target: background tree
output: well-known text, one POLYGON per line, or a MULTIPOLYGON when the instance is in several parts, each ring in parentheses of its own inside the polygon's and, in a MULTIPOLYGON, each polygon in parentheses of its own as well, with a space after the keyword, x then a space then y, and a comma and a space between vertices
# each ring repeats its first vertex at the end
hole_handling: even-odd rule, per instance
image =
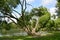
POLYGON ((55 26, 56 30, 59 30, 60 26, 60 18, 57 18, 55 21, 55 26))
POLYGON ((56 3, 57 10, 56 10, 58 18, 60 18, 60 0, 57 0, 57 5, 56 3))

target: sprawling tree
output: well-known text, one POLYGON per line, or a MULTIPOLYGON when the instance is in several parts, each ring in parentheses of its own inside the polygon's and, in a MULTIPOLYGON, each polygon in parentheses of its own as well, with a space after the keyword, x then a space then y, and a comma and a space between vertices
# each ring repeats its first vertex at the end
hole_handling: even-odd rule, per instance
MULTIPOLYGON (((20 24, 20 28, 22 26, 23 29, 24 29, 24 31, 26 31, 28 34, 30 34, 30 35, 36 35, 36 34, 40 29, 41 26, 40 24, 45 25, 46 22, 50 19, 50 13, 48 12, 47 8, 44 7, 39 7, 39 8, 33 8, 32 11, 29 14, 28 12, 25 13, 24 18, 25 20, 24 21, 25 21, 25 25, 23 25, 23 22, 21 21, 21 22, 18 22, 18 25, 19 23, 22 23, 20 24), (37 16, 37 17, 33 18, 34 16, 37 16), (38 19, 35 18, 38 18, 38 19), (39 19, 39 20, 38 20, 39 19), (43 23, 44 22, 44 23, 43 23)), ((22 20, 22 17, 19 18, 19 20, 22 20)))
POLYGON ((6 21, 2 24, 4 24, 3 27, 7 29, 5 30, 9 30, 11 26, 14 26, 16 24, 18 27, 19 26, 25 31, 29 34, 34 35, 35 34, 36 36, 36 34, 39 30, 39 29, 41 26, 41 24, 43 28, 44 27, 46 23, 47 23, 50 18, 50 14, 47 9, 47 8, 40 6, 42 7, 31 9, 33 10, 29 13, 30 12, 26 12, 27 5, 31 5, 29 4, 27 4, 26 0, 1 0, 0 3, 0 12, 4 15, 0 16, 0 17, 5 18, 6 17, 13 21, 14 22, 15 24, 13 24, 9 25, 9 27, 7 27, 7 25, 6 21), (13 9, 16 8, 19 3, 21 7, 21 11, 20 9, 21 13, 21 15, 19 19, 13 16, 12 13, 14 11, 20 15, 20 13, 19 13, 15 10, 13 9), (36 19, 31 18, 35 16, 38 16, 35 18, 39 17, 38 20, 36 19), (17 20, 17 23, 16 23, 14 21, 15 20, 10 19, 12 18, 17 20), (4 25, 5 25, 5 26, 4 27, 4 25), (37 32, 37 30, 38 30, 38 31, 37 32))

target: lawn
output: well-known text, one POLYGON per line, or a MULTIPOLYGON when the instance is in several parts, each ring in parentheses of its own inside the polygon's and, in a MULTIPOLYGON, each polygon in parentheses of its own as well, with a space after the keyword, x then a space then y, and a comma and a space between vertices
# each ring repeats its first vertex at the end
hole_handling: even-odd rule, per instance
POLYGON ((23 36, 15 37, 17 36, 9 37, 2 37, 4 38, 0 37, 0 40, 60 40, 60 32, 56 33, 52 34, 54 35, 44 36, 40 37, 42 36, 38 37, 34 37, 30 36, 23 36))

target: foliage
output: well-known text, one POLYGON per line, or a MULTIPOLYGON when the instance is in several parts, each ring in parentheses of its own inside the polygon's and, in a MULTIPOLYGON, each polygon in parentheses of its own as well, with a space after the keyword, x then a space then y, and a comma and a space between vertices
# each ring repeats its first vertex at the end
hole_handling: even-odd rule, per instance
POLYGON ((10 30, 10 28, 7 22, 5 21, 4 20, 0 26, 2 30, 3 29, 10 30))
POLYGON ((55 25, 55 21, 53 20, 49 20, 46 25, 47 30, 51 30, 49 31, 54 30, 55 27, 56 29, 55 25))
POLYGON ((31 15, 41 16, 47 13, 49 13, 47 8, 46 8, 42 6, 38 8, 33 8, 31 12, 33 14, 31 15))
POLYGON ((17 29, 17 25, 14 23, 12 22, 8 24, 9 26, 10 27, 12 28, 10 29, 17 29))
POLYGON ((11 13, 12 9, 12 8, 16 8, 16 7, 19 3, 21 1, 17 0, 12 1, 14 0, 0 0, 0 12, 2 13, 6 13, 4 12, 9 13, 11 13))
POLYGON ((58 18, 55 20, 56 26, 57 28, 60 27, 60 18, 58 18))
POLYGON ((44 15, 39 18, 39 23, 42 28, 44 28, 47 23, 50 19, 50 14, 48 13, 44 15))

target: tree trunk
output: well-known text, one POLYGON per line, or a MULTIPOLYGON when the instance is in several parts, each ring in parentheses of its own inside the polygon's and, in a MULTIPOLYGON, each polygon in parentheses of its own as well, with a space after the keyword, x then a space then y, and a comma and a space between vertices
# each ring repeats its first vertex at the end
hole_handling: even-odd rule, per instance
POLYGON ((30 30, 29 28, 24 28, 24 31, 28 33, 27 34, 31 36, 35 36, 37 32, 36 32, 34 27, 33 30, 30 30))

